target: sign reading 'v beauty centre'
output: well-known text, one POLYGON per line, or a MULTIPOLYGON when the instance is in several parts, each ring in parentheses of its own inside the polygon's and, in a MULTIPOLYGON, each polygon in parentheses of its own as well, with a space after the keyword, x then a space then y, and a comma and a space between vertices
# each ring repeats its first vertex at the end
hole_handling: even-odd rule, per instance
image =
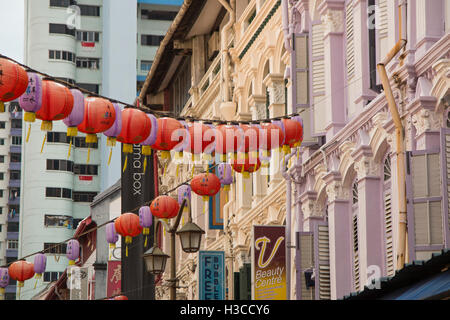
POLYGON ((252 268, 253 300, 285 300, 287 296, 286 293, 286 260, 285 237, 285 226, 254 226, 253 230, 252 253, 253 259, 252 268))

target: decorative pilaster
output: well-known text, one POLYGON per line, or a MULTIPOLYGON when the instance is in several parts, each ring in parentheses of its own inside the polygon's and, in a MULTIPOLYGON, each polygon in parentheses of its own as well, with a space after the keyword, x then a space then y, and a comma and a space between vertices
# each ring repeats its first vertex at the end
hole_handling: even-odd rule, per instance
POLYGON ((351 220, 351 212, 349 200, 349 190, 343 187, 341 174, 337 171, 332 171, 323 176, 327 185, 326 189, 328 200, 328 219, 329 235, 330 269, 331 295, 332 300, 338 299, 351 292, 352 284, 352 267, 351 220))
POLYGON ((284 78, 283 74, 279 74, 269 73, 263 81, 265 85, 269 90, 269 114, 271 118, 285 115, 285 91, 284 78))
POLYGON ((383 233, 383 215, 381 213, 384 209, 381 200, 380 165, 374 161, 373 154, 371 148, 367 143, 368 134, 362 130, 360 132, 360 144, 352 154, 352 156, 355 161, 354 168, 357 173, 358 189, 358 231, 360 274, 361 285, 365 285, 369 276, 368 272, 374 268, 378 268, 383 271, 384 262, 383 233))

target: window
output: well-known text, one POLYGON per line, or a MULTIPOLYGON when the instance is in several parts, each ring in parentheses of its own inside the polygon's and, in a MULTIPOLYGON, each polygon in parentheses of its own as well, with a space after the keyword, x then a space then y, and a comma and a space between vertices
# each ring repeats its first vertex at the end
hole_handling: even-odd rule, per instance
POLYGON ((0 129, 5 129, 5 124, 6 126, 5 122, 6 121, 0 121, 0 129))
POLYGON ((99 68, 99 59, 95 58, 82 58, 78 57, 76 62, 76 66, 79 68, 86 68, 96 70, 100 69, 99 68))
POLYGON ((44 225, 47 227, 66 227, 68 228, 72 226, 73 219, 69 216, 61 215, 45 215, 44 218, 44 225))
POLYGON ((49 33, 52 34, 65 34, 73 36, 75 36, 75 29, 71 29, 65 24, 56 24, 50 23, 49 26, 49 33))
POLYGON ((174 79, 171 93, 172 97, 172 104, 177 115, 180 114, 183 108, 190 97, 189 90, 191 86, 191 68, 190 57, 187 57, 180 65, 179 72, 174 79))
POLYGON ((14 163, 21 162, 21 154, 19 153, 11 153, 10 156, 10 162, 16 162, 14 163))
POLYGON ((0 180, 4 180, 4 174, 2 171, 0 174, 0 180))
POLYGON ((78 224, 84 219, 73 219, 73 227, 75 230, 78 226, 78 224))
POLYGON ((22 127, 22 120, 20 119, 12 119, 11 122, 11 128, 21 129, 22 127))
POLYGON ((47 160, 47 170, 55 170, 72 172, 73 170, 73 162, 68 160, 48 159, 47 160))
POLYGON ((21 172, 17 170, 14 170, 10 171, 10 180, 20 180, 21 172))
POLYGON ((65 132, 47 132, 47 143, 67 143, 67 145, 70 141, 70 139, 65 132))
POLYGON ((88 42, 99 42, 99 32, 93 31, 77 31, 76 35, 76 39, 79 41, 88 42))
POLYGON ((44 243, 44 250, 46 254, 50 253, 51 254, 65 254, 66 252, 66 250, 67 244, 63 243, 44 243))
POLYGON ((4 163, 5 161, 5 156, 4 155, 0 155, 0 163, 4 163))
POLYGON ((20 188, 10 188, 9 191, 9 199, 12 200, 16 199, 16 198, 20 197, 20 188))
POLYGON ((392 213, 391 190, 391 162, 389 154, 388 154, 385 159, 383 167, 383 191, 384 213, 385 244, 386 274, 388 276, 393 276, 395 271, 394 264, 393 239, 393 220, 392 213))
POLYGON ((4 213, 3 212, 3 207, 0 207, 0 214, 4 213))
POLYGON ((0 232, 2 232, 2 226, 4 225, 0 224, 0 232))
POLYGON ((163 40, 164 36, 154 35, 141 35, 141 45, 154 46, 159 46, 161 41, 163 40))
POLYGON ((3 196, 4 190, 0 190, 0 198, 4 197, 3 196))
POLYGON ((91 143, 89 147, 85 141, 85 138, 83 137, 75 137, 75 143, 74 143, 76 147, 82 148, 86 148, 91 147, 89 148, 96 149, 98 148, 98 143, 91 143))
POLYGON ((72 190, 70 189, 64 188, 60 188, 46 187, 46 197, 55 197, 60 198, 60 197, 68 199, 71 199, 72 197, 72 190))
POLYGON ((96 192, 78 192, 74 191, 73 194, 73 198, 74 202, 92 202, 94 198, 97 194, 96 192))
POLYGON ((4 145, 5 139, 4 138, 0 138, 0 145, 4 145))
POLYGON ((59 7, 67 7, 71 5, 76 5, 76 1, 74 0, 50 0, 50 6, 59 7))
POLYGON ((143 61, 145 60, 141 61, 141 71, 150 71, 153 61, 143 61))
MULTIPOLYGON (((68 83, 73 84, 75 84, 75 80, 68 78, 56 77, 56 79, 61 80, 68 83)), ((72 61, 75 62, 75 59, 72 61)))
POLYGON ((99 93, 99 86, 100 85, 96 84, 78 83, 78 86, 84 89, 97 94, 99 93))
POLYGON ((174 19, 177 14, 177 12, 165 11, 152 10, 148 10, 142 9, 141 12, 141 18, 144 19, 159 20, 163 20, 170 21, 174 19))
POLYGON ((19 232, 19 223, 17 222, 8 222, 7 228, 7 232, 19 232))
POLYGON ((98 165, 89 165, 79 164, 75 164, 73 168, 73 170, 74 174, 89 175, 97 175, 98 173, 98 165))
POLYGON ((359 250, 358 227, 358 184, 356 180, 352 186, 352 229, 353 251, 352 249, 353 255, 353 283, 355 291, 359 291, 360 287, 360 282, 359 259, 359 250))
MULTIPOLYGON (((56 60, 63 60, 75 63, 76 59, 76 54, 71 52, 58 50, 49 50, 49 59, 56 60)), ((70 79, 72 82, 68 81, 64 78, 57 78, 74 84, 75 82, 74 80, 70 79)))
POLYGON ((12 142, 11 140, 12 145, 21 145, 22 143, 22 137, 20 136, 12 136, 12 142))
POLYGON ((13 250, 18 249, 18 240, 8 240, 7 243, 7 249, 13 250))
POLYGON ((43 282, 52 282, 57 281, 62 274, 62 272, 44 272, 43 278, 43 282))
POLYGON ((80 12, 81 16, 100 16, 100 8, 99 6, 85 5, 78 5, 79 9, 80 7, 80 12))

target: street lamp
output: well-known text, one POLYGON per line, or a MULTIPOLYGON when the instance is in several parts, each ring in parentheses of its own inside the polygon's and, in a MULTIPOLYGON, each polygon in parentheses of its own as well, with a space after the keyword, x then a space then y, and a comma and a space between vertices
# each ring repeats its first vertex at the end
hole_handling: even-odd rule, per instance
POLYGON ((160 274, 164 272, 166 262, 169 256, 162 251, 157 245, 157 237, 156 233, 159 228, 159 224, 162 223, 167 231, 170 235, 171 243, 171 251, 170 255, 171 261, 171 266, 170 277, 167 281, 171 282, 170 291, 170 300, 176 300, 176 294, 176 270, 175 236, 177 233, 180 237, 181 245, 183 251, 189 253, 195 253, 200 249, 201 241, 201 235, 205 233, 199 226, 192 222, 191 206, 189 200, 185 198, 181 205, 174 223, 171 227, 162 220, 158 219, 155 226, 154 246, 144 253, 143 255, 146 265, 147 271, 155 275, 160 274), (189 203, 189 215, 188 222, 181 229, 177 231, 180 222, 184 207, 188 201, 189 203))

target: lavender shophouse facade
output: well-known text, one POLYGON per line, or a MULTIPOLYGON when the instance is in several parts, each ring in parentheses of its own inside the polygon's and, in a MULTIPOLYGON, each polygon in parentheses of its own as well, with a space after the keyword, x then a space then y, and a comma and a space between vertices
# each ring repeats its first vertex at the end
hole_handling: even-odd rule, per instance
POLYGON ((286 38, 294 38, 284 44, 291 53, 291 63, 284 76, 290 78, 288 87, 292 111, 302 111, 305 138, 299 155, 285 175, 287 191, 292 190, 292 201, 285 206, 292 211, 294 233, 291 240, 295 247, 295 277, 292 290, 297 299, 339 299, 351 293, 363 290, 366 284, 377 285, 376 279, 394 276, 397 267, 400 185, 406 183, 407 233, 405 263, 432 258, 432 254, 450 246, 449 203, 450 153, 450 118, 449 113, 450 91, 450 2, 443 0, 426 1, 422 0, 300 0, 282 4, 287 7, 283 22, 286 38), (385 67, 404 131, 405 166, 406 181, 398 181, 396 126, 393 120, 377 66, 404 36, 407 44, 385 67), (310 285, 310 274, 314 275, 314 286, 310 285), (403 26, 403 35, 398 32, 403 26))

